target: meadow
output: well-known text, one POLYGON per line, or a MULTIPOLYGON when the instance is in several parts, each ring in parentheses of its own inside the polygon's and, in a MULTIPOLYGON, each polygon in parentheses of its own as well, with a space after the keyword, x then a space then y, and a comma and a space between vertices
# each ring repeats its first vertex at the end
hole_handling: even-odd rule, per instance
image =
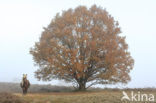
MULTIPOLYGON (((156 89, 152 88, 136 89, 107 89, 109 88, 101 89, 92 89, 85 91, 82 92, 74 91, 70 88, 65 87, 64 89, 62 88, 64 87, 56 87, 55 85, 55 88, 52 86, 46 86, 42 85, 42 86, 38 85, 38 90, 40 90, 41 88, 42 91, 33 91, 35 92, 29 91, 30 92, 26 95, 23 95, 19 92, 13 92, 5 93, 1 91, 0 96, 0 103, 156 103, 156 100, 152 101, 146 101, 146 99, 145 97, 143 101, 140 100, 139 102, 138 97, 141 97, 142 94, 147 94, 148 98, 150 97, 150 94, 154 94, 152 95, 156 96, 156 89), (131 92, 133 91, 136 95, 137 101, 121 100, 121 99, 123 96, 123 91, 124 91, 129 95, 127 96, 131 96, 131 92), (47 88, 44 92, 43 91, 43 86, 44 88, 48 87, 47 88), (52 90, 53 91, 49 91, 48 89, 51 88, 52 90), (58 89, 55 92, 53 89, 57 89, 56 88, 58 89), (65 90, 63 91, 61 91, 61 90, 65 90), (48 91, 47 93, 47 89, 48 91), (59 90, 60 88, 60 91, 59 90)), ((37 86, 36 84, 35 86, 37 86)), ((154 99, 156 99, 155 97, 154 99)))

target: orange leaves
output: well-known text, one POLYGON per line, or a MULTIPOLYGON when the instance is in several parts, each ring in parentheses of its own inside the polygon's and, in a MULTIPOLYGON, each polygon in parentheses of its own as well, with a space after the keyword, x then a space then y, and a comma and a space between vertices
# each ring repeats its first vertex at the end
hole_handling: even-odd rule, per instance
POLYGON ((53 60, 52 58, 48 58, 47 60, 50 64, 51 62, 52 64, 53 60))
POLYGON ((91 41, 90 44, 91 44, 90 47, 91 45, 91 50, 95 50, 96 48, 96 42, 95 41, 91 41))

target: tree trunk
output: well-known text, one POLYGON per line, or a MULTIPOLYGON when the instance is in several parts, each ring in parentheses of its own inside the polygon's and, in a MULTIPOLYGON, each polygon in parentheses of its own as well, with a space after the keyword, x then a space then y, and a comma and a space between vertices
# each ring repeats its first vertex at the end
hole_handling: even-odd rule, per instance
POLYGON ((83 82, 79 83, 79 90, 81 91, 85 91, 86 89, 86 83, 81 83, 83 82))

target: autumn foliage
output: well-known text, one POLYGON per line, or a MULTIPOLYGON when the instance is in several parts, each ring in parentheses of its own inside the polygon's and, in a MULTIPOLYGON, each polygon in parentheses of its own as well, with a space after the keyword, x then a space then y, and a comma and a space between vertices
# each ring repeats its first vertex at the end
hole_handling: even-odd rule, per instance
POLYGON ((108 14, 108 12, 100 7, 94 5, 88 9, 84 6, 80 6, 74 9, 70 9, 61 13, 56 15, 49 25, 45 28, 40 38, 39 42, 36 42, 34 47, 30 51, 36 64, 40 67, 35 73, 37 78, 45 81, 55 79, 61 79, 70 82, 75 83, 79 90, 83 90, 93 85, 98 84, 108 84, 123 83, 127 83, 130 79, 129 73, 133 68, 134 61, 130 55, 128 50, 128 46, 125 41, 125 37, 120 36, 121 31, 118 22, 114 20, 112 16, 108 14))

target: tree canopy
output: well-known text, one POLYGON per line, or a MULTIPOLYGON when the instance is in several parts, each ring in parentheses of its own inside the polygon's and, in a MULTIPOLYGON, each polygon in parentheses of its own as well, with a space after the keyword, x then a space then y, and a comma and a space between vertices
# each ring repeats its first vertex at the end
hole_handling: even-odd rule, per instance
POLYGON ((47 27, 45 27, 38 42, 31 48, 30 52, 33 56, 35 62, 40 68, 35 72, 35 76, 40 80, 49 81, 53 79, 60 79, 69 82, 75 83, 79 90, 83 90, 90 86, 97 84, 107 84, 124 83, 128 83, 130 80, 129 72, 133 69, 134 61, 130 54, 128 50, 128 45, 125 41, 125 37, 119 35, 121 32, 118 22, 114 20, 114 18, 104 9, 95 5, 90 8, 83 6, 78 6, 77 8, 64 11, 60 14, 58 13, 47 27))

